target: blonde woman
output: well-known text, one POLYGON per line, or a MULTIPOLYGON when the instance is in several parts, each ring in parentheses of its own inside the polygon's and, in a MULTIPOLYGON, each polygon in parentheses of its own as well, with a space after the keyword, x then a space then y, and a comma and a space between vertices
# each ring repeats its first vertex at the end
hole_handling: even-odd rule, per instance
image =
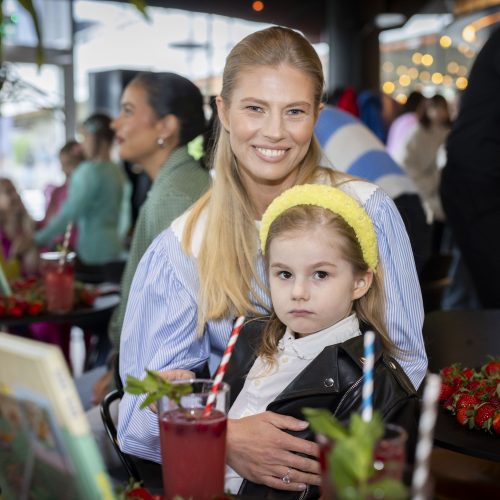
MULTIPOLYGON (((199 369, 208 361, 211 371, 215 369, 226 344, 235 315, 265 314, 270 308, 264 265, 259 250, 257 223, 269 204, 286 189, 296 184, 321 183, 335 185, 355 197, 372 218, 377 234, 380 259, 384 268, 387 297, 386 318, 389 338, 404 355, 399 361, 416 388, 425 374, 427 363, 421 332, 423 317, 422 301, 409 240, 398 212, 389 197, 373 184, 349 179, 345 174, 317 167, 321 152, 313 132, 320 109, 324 83, 321 63, 313 47, 303 36, 287 28, 272 27, 250 35, 237 44, 228 56, 223 76, 223 88, 216 101, 221 127, 213 158, 215 177, 213 188, 154 241, 141 260, 132 284, 120 343, 120 375, 142 377, 145 369, 164 370, 174 368, 199 369)), ((286 430, 305 430, 307 423, 292 417, 265 412, 229 422, 227 462, 238 474, 251 481, 279 489, 301 491, 309 484, 319 484, 318 448, 314 443, 286 434, 286 430), (295 470, 292 480, 286 484, 282 479, 289 467, 295 470)), ((157 416, 148 410, 140 411, 141 398, 126 394, 120 403, 118 432, 120 445, 125 452, 159 462, 160 455, 157 416)))

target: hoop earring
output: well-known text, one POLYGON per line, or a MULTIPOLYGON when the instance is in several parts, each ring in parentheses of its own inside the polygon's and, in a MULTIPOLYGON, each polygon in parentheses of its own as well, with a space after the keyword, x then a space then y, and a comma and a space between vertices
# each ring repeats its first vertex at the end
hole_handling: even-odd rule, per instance
POLYGON ((157 143, 160 148, 163 148, 165 145, 165 138, 161 137, 160 136, 157 140, 157 143))

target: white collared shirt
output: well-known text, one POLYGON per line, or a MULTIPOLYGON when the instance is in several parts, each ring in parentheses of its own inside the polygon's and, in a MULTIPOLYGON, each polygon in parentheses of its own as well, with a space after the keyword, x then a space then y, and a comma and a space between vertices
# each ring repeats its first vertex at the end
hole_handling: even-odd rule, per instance
MULTIPOLYGON (((267 406, 283 391, 302 370, 328 346, 344 342, 361 334, 358 319, 355 313, 337 323, 319 332, 300 338, 296 338, 293 332, 287 328, 285 333, 278 343, 278 350, 275 357, 276 363, 271 367, 259 356, 255 361, 247 376, 244 386, 231 407, 228 414, 229 418, 236 419, 257 414, 266 411, 267 406)), ((225 488, 232 493, 237 493, 243 479, 231 468, 226 465, 225 488)))

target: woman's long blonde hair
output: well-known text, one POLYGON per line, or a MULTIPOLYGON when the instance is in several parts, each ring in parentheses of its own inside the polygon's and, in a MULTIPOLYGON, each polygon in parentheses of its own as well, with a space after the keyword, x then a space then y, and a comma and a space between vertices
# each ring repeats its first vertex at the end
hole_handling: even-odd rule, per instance
MULTIPOLYGON (((266 269, 269 270, 270 252, 270 246, 273 240, 284 235, 309 231, 316 229, 321 229, 322 233, 331 237, 339 247, 343 258, 347 260, 351 265, 355 276, 363 274, 370 270, 365 261, 360 244, 353 229, 341 216, 321 207, 308 205, 299 205, 288 209, 275 219, 271 225, 266 242, 265 255, 266 269)), ((389 352, 394 352, 394 346, 388 335, 385 319, 385 301, 382 266, 379 262, 370 287, 366 294, 353 302, 353 310, 357 315, 360 321, 374 329, 380 334, 384 344, 389 352)), ((263 333, 262 342, 259 353, 269 365, 274 365, 278 342, 285 332, 286 327, 273 312, 263 333)))
MULTIPOLYGON (((215 171, 215 180, 212 188, 193 207, 187 222, 182 241, 184 251, 189 252, 194 230, 201 214, 207 209, 207 218, 202 241, 197 261, 199 276, 198 328, 201 333, 206 322, 232 315, 245 315, 257 313, 255 302, 265 309, 266 299, 256 291, 256 287, 265 290, 257 275, 256 262, 258 239, 255 224, 255 208, 244 187, 238 171, 230 144, 228 131, 219 126, 218 138, 213 155, 213 167, 215 171)), ((302 71, 310 77, 314 84, 314 100, 316 116, 319 112, 324 86, 324 79, 320 59, 311 44, 301 35, 290 29, 281 27, 271 27, 247 36, 234 47, 228 56, 224 70, 221 97, 226 107, 230 106, 232 96, 241 76, 249 67, 290 65, 302 71)), ((307 152, 298 167, 297 184, 313 182, 321 155, 319 143, 313 135, 307 152)))

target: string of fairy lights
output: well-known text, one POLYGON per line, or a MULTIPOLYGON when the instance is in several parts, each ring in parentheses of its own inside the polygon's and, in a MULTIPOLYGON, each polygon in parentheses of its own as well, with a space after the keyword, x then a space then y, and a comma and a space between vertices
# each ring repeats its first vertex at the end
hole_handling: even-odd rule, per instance
POLYGON ((388 47, 381 46, 381 90, 402 104, 404 104, 409 93, 414 90, 427 91, 431 93, 441 93, 451 96, 465 89, 468 84, 468 73, 477 52, 476 48, 466 41, 455 41, 448 35, 424 37, 422 44, 416 50, 405 49, 388 43, 388 47))

